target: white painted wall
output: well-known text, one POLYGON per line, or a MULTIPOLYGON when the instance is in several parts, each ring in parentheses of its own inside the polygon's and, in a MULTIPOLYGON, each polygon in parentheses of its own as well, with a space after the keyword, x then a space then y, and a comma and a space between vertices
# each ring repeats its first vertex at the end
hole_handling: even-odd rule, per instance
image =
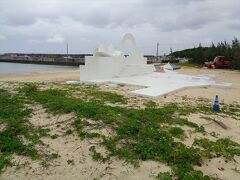
POLYGON ((143 57, 142 53, 140 51, 136 46, 135 38, 129 33, 123 37, 122 42, 122 48, 127 40, 128 40, 132 43, 133 49, 129 56, 125 58, 119 49, 120 48, 112 49, 105 45, 101 45, 100 47, 95 50, 93 57, 86 57, 85 61, 85 65, 80 65, 80 81, 84 81, 91 80, 111 78, 118 77, 124 77, 136 75, 140 75, 148 73, 152 73, 154 70, 154 65, 147 65, 147 59, 143 57))

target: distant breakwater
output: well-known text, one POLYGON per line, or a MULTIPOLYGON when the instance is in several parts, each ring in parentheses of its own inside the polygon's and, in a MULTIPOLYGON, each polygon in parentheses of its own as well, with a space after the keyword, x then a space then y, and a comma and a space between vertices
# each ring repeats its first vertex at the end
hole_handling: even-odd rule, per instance
MULTIPOLYGON (((93 54, 47 54, 27 53, 5 53, 1 55, 0 56, 0 62, 6 62, 30 64, 37 64, 54 65, 73 66, 85 65, 85 58, 88 56, 93 56, 93 54)), ((152 55, 144 55, 145 58, 147 58, 147 63, 149 64, 158 62, 158 58, 157 60, 156 57, 152 55)))
POLYGON ((55 65, 74 66, 84 65, 85 63, 85 57, 88 56, 92 56, 92 54, 47 54, 27 53, 6 53, 1 55, 0 56, 0 62, 11 62, 15 63, 34 64, 38 64, 55 65))
POLYGON ((19 60, 5 59, 0 59, 0 62, 20 63, 27 64, 39 64, 52 65, 56 65, 71 66, 75 66, 84 65, 85 63, 84 61, 80 62, 76 62, 64 61, 45 61, 29 60, 25 60, 17 59, 19 60))

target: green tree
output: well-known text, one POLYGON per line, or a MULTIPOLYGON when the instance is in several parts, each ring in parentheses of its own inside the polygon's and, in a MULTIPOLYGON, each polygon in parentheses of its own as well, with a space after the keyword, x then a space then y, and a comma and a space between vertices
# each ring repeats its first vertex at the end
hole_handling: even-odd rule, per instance
POLYGON ((202 47, 201 43, 200 42, 199 47, 195 48, 187 49, 181 51, 177 51, 170 54, 176 57, 183 57, 190 58, 192 62, 201 64, 207 61, 213 60, 215 56, 220 55, 222 55, 231 60, 231 67, 235 69, 240 69, 240 42, 235 36, 230 45, 226 40, 220 42, 216 45, 212 42, 211 46, 209 47, 202 47))

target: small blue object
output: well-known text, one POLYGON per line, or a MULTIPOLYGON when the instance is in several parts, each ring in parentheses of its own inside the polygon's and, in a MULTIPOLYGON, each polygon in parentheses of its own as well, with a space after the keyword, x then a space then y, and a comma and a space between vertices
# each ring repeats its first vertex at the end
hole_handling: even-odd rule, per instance
POLYGON ((174 70, 181 69, 181 67, 176 65, 177 64, 170 63, 170 64, 173 69, 174 70))
POLYGON ((216 95, 213 107, 213 111, 215 112, 219 112, 220 110, 219 102, 218 99, 218 95, 216 95))

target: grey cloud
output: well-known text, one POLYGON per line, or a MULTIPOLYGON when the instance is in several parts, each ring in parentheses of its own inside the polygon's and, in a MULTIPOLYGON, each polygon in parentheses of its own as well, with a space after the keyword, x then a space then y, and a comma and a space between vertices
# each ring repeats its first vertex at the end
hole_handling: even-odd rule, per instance
POLYGON ((23 26, 30 25, 34 23, 35 23, 36 20, 37 19, 32 16, 23 14, 22 15, 20 14, 15 15, 13 14, 9 14, 8 16, 7 14, 6 23, 4 24, 15 26, 19 26, 19 25, 23 26))
POLYGON ((177 18, 177 22, 181 24, 184 28, 191 29, 198 29, 212 22, 216 22, 220 20, 221 19, 215 16, 208 16, 207 12, 206 14, 202 13, 204 14, 199 13, 198 15, 195 15, 195 17, 193 17, 189 15, 184 15, 180 16, 177 18))
POLYGON ((5 40, 6 38, 6 36, 5 35, 1 35, 0 33, 0 40, 5 40))
MULTIPOLYGON (((14 13, 4 10, 6 11, 5 16, 7 19, 7 25, 30 25, 36 22, 37 19, 44 19, 51 22, 56 23, 59 16, 66 16, 86 25, 93 26, 97 28, 112 27, 117 27, 121 26, 128 27, 134 27, 134 26, 146 23, 150 23, 154 26, 159 25, 158 21, 152 21, 155 17, 159 17, 164 16, 167 18, 172 15, 182 11, 182 5, 189 6, 188 4, 193 1, 195 5, 197 2, 202 2, 205 0, 192 1, 194 0, 182 0, 180 1, 176 0, 168 1, 166 4, 166 1, 152 1, 154 0, 146 1, 138 1, 134 0, 118 2, 114 1, 107 0, 99 2, 93 0, 88 3, 87 1, 77 1, 71 0, 65 1, 61 0, 60 2, 55 0, 51 0, 49 4, 45 3, 49 1, 37 1, 36 5, 31 1, 27 0, 25 4, 18 3, 19 6, 14 13), (34 10, 32 8, 34 5, 37 6, 34 10)), ((171 27, 181 27, 171 21, 170 20, 168 28, 168 23, 164 23, 164 27, 161 29, 166 30, 171 29, 171 27)), ((186 23, 186 27, 193 25, 195 28, 200 27, 195 23, 188 21, 186 23)), ((178 21, 177 19, 174 21, 178 21)))
MULTIPOLYGON (((97 43, 109 38, 109 42, 114 41, 125 32, 132 32, 139 36, 140 40, 144 39, 142 47, 146 46, 151 47, 150 44, 156 44, 152 41, 163 41, 162 44, 167 44, 174 39, 174 44, 178 44, 176 48, 186 47, 185 40, 177 36, 184 36, 188 41, 188 45, 193 44, 202 39, 209 39, 218 40, 226 39, 226 36, 232 35, 239 36, 236 30, 239 26, 240 13, 239 13, 240 1, 234 0, 230 0, 226 1, 222 0, 158 0, 125 0, 121 1, 109 0, 105 0, 101 1, 97 0, 0 0, 0 34, 6 36, 9 41, 4 49, 17 49, 16 45, 21 44, 31 51, 29 44, 34 44, 35 50, 39 47, 40 52, 42 44, 48 39, 59 41, 69 41, 77 47, 72 47, 76 52, 81 49, 91 51, 94 42, 97 43), (18 43, 14 43, 13 38, 20 35, 23 38, 17 38, 18 43), (77 42, 82 39, 86 39, 85 44, 77 42), (63 38, 55 37, 53 35, 61 35, 63 38), (221 32, 215 32, 221 27, 221 32), (43 43, 35 43, 39 41, 43 43)), ((47 43, 46 46, 55 50, 60 43, 47 43)), ((146 48, 149 52, 151 48, 146 48)))
POLYGON ((200 3, 208 0, 177 0, 161 1, 151 0, 145 1, 147 0, 142 0, 141 2, 145 7, 148 6, 154 7, 155 6, 169 6, 184 5, 188 5, 190 3, 200 3))
POLYGON ((61 34, 56 34, 46 40, 46 42, 51 43, 60 43, 64 42, 65 39, 64 38, 61 34))
POLYGON ((227 23, 226 22, 226 26, 230 29, 239 31, 240 29, 240 19, 238 20, 231 21, 227 23))
POLYGON ((98 9, 94 9, 89 12, 79 13, 81 14, 75 14, 71 17, 73 17, 73 20, 79 21, 81 23, 86 25, 90 25, 99 28, 103 28, 107 26, 111 23, 111 14, 109 12, 105 11, 101 12, 103 11, 98 9))

